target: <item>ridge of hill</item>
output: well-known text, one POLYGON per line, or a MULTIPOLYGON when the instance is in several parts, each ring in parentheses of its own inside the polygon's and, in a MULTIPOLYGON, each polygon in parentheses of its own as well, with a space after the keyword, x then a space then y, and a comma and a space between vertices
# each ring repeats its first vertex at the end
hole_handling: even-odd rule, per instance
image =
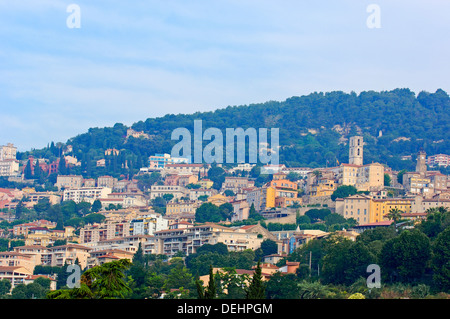
MULTIPOLYGON (((440 88, 434 93, 422 91, 417 95, 408 88, 380 92, 370 91, 345 93, 341 91, 325 92, 315 92, 308 95, 290 97, 284 101, 270 101, 263 103, 227 107, 208 112, 197 112, 190 114, 168 114, 162 117, 150 118, 134 123, 131 127, 134 131, 143 133, 141 137, 127 136, 127 130, 131 128, 117 122, 113 127, 93 128, 68 140, 64 145, 72 145, 72 154, 80 161, 87 162, 104 158, 105 150, 114 148, 122 151, 118 161, 119 167, 126 159, 133 170, 145 166, 148 156, 158 153, 170 153, 172 148, 178 141, 171 141, 171 134, 174 129, 183 127, 193 132, 194 120, 202 119, 203 129, 211 127, 218 128, 224 132, 226 128, 279 128, 280 146, 280 162, 289 166, 323 167, 333 165, 337 162, 348 162, 348 137, 361 134, 364 138, 364 163, 377 162, 385 164, 396 170, 415 168, 415 155, 422 148, 429 154, 450 153, 450 96, 440 88)), ((50 146, 40 150, 35 150, 21 154, 23 158, 31 154, 37 157, 48 158, 55 155, 50 146)))

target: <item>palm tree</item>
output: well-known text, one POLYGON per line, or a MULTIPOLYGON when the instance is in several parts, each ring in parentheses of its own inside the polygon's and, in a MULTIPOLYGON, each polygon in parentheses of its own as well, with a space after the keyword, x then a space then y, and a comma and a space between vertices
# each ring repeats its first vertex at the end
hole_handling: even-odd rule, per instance
POLYGON ((397 208, 391 208, 387 214, 385 215, 383 215, 389 219, 389 220, 393 220, 395 229, 396 233, 397 231, 397 222, 401 217, 401 213, 403 213, 403 211, 402 211, 397 208))

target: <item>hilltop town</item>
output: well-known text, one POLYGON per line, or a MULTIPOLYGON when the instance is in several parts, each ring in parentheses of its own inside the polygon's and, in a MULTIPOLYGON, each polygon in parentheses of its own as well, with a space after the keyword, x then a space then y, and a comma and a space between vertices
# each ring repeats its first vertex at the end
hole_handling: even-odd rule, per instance
MULTIPOLYGON (((141 168, 136 176, 85 178, 81 175, 63 174, 81 163, 71 155, 64 155, 52 162, 31 157, 24 161, 16 160, 16 148, 11 143, 0 147, 0 174, 8 187, 0 188, 1 249, 0 256, 0 280, 7 279, 11 284, 10 290, 43 277, 51 280, 51 289, 57 289, 57 275, 38 273, 45 267, 62 267, 76 263, 84 270, 116 260, 125 259, 132 261, 136 254, 163 256, 167 260, 195 255, 203 245, 225 245, 228 252, 242 252, 250 250, 259 254, 265 281, 276 273, 297 274, 302 263, 290 261, 288 257, 312 241, 339 235, 354 242, 365 231, 381 228, 412 229, 434 211, 450 209, 450 177, 439 172, 438 167, 450 165, 450 156, 442 154, 429 156, 419 149, 415 171, 395 171, 381 163, 364 163, 364 143, 363 136, 351 136, 348 142, 349 162, 318 168, 247 164, 226 165, 216 164, 192 164, 186 159, 172 157, 168 154, 156 154, 148 159, 149 165, 141 168), (44 175, 46 180, 51 175, 55 176, 54 184, 44 189, 35 182, 44 175), (262 169, 271 173, 261 175, 262 169)), ((97 161, 97 167, 105 166, 107 156, 119 156, 120 150, 110 149, 105 152, 105 159, 97 161)), ((251 274, 251 268, 238 272, 251 274)), ((313 271, 310 258, 309 271, 313 271)), ((70 145, 66 153, 70 154, 70 145)))

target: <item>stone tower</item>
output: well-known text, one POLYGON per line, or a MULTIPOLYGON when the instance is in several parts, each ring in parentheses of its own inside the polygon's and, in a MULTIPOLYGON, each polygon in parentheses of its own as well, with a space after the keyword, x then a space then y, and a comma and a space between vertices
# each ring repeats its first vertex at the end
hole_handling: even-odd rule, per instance
POLYGON ((425 177, 427 171, 426 158, 426 152, 422 149, 421 151, 420 149, 417 159, 416 168, 416 172, 420 173, 421 177, 425 177))
POLYGON ((349 147, 349 164, 362 165, 363 165, 363 137, 361 136, 352 136, 354 137, 350 137, 349 142, 350 146, 349 147))

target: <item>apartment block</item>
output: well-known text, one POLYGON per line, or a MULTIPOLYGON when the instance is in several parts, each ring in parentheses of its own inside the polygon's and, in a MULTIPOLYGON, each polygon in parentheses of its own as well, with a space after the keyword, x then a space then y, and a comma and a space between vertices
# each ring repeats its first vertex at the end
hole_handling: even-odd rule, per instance
POLYGON ((385 216, 392 209, 396 208, 405 213, 410 213, 413 200, 412 198, 393 198, 375 199, 370 196, 362 194, 355 194, 355 195, 347 197, 343 199, 336 199, 336 212, 346 218, 353 218, 360 224, 364 224, 380 222, 387 220, 385 216))
POLYGON ((427 165, 431 167, 437 167, 441 166, 444 167, 448 167, 450 164, 450 155, 444 154, 438 154, 434 155, 427 157, 427 165))
POLYGON ((69 201, 71 200, 77 203, 83 202, 88 202, 93 203, 96 199, 105 198, 111 193, 111 188, 103 187, 79 187, 75 188, 68 188, 63 191, 63 201, 69 201))
POLYGON ((161 215, 156 213, 152 214, 146 214, 131 220, 130 225, 130 230, 129 228, 130 235, 153 235, 157 231, 167 229, 169 228, 169 224, 168 220, 161 215))
POLYGON ((14 160, 16 159, 17 149, 12 143, 7 143, 9 144, 0 146, 0 161, 9 160, 14 160))
POLYGON ((130 233, 130 223, 123 221, 113 221, 109 220, 106 223, 92 224, 87 225, 80 229, 80 236, 79 236, 81 244, 90 243, 95 243, 101 241, 115 238, 120 237, 128 236, 130 233))
POLYGON ((43 255, 48 254, 48 248, 44 246, 40 245, 27 245, 23 246, 20 246, 14 247, 14 252, 29 256, 31 257, 35 265, 39 265, 43 264, 43 255))
POLYGON ((197 188, 199 189, 190 189, 189 192, 189 199, 192 201, 196 201, 201 196, 206 196, 211 197, 217 195, 218 195, 218 191, 216 189, 210 188, 206 189, 202 188, 197 188))
POLYGON ((190 201, 169 202, 166 206, 166 216, 174 216, 184 214, 195 214, 196 210, 199 206, 199 205, 198 201, 192 201, 188 200, 190 201))
POLYGON ((19 163, 20 162, 15 159, 7 159, 3 160, 0 160, 0 176, 4 176, 7 177, 11 176, 15 176, 19 174, 19 163))
MULTIPOLYGON (((91 252, 96 251, 108 250, 112 249, 116 249, 128 252, 134 254, 138 250, 139 244, 143 248, 150 241, 155 237, 148 235, 131 235, 127 236, 116 237, 111 239, 102 240, 97 242, 91 242, 82 244, 92 249, 91 252)), ((159 253, 155 251, 154 253, 159 253)))
POLYGON ((209 244, 213 245, 218 243, 222 243, 226 245, 229 251, 242 251, 246 249, 258 249, 264 239, 255 232, 248 232, 242 228, 232 228, 209 223, 205 224, 183 228, 170 229, 161 231, 155 233, 155 238, 160 240, 159 244, 161 248, 161 253, 171 256, 180 251, 186 254, 190 254, 195 253, 197 248, 205 244, 209 244))
POLYGON ((21 267, 26 269, 32 273, 36 264, 35 265, 35 261, 33 257, 28 255, 16 252, 0 252, 0 267, 6 267, 4 266, 15 267, 21 267))
POLYGON ((64 189, 73 188, 78 188, 82 187, 83 183, 83 177, 80 175, 59 175, 58 174, 57 179, 55 186, 60 190, 64 188, 64 189))
POLYGON ((166 194, 173 194, 175 199, 179 199, 182 197, 187 197, 189 193, 187 189, 185 187, 179 186, 156 185, 155 185, 152 185, 150 191, 150 199, 152 200, 158 197, 161 197, 166 194))
POLYGON ((196 175, 199 175, 199 177, 202 177, 207 175, 207 171, 209 170, 210 166, 209 164, 166 164, 163 170, 161 171, 163 176, 173 174, 196 175))
POLYGON ((62 267, 65 264, 74 264, 77 259, 79 264, 82 269, 86 268, 89 255, 91 248, 82 245, 72 244, 68 244, 66 245, 56 246, 48 248, 48 253, 44 255, 44 262, 47 264, 45 265, 62 267))
POLYGON ((99 176, 97 179, 97 187, 102 187, 107 188, 114 189, 117 183, 117 178, 113 178, 112 176, 99 176))
POLYGON ((129 251, 118 249, 106 249, 104 250, 100 250, 90 251, 89 256, 87 260, 87 268, 89 269, 99 265, 117 260, 123 259, 127 259, 131 262, 135 253, 129 251))
POLYGON ((254 186, 254 181, 252 181, 245 177, 239 177, 227 176, 222 184, 221 192, 223 192, 227 190, 231 190, 235 193, 239 193, 240 192, 245 188, 249 188, 254 186))

